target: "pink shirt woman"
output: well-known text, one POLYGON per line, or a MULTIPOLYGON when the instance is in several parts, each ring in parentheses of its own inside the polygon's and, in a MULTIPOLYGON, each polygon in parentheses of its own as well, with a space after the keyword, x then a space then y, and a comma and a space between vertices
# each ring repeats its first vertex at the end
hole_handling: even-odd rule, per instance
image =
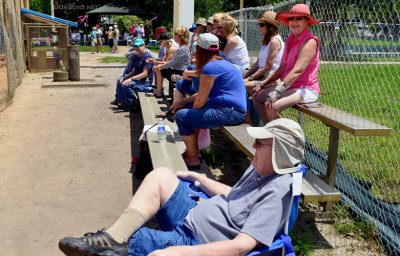
POLYGON ((261 119, 264 124, 281 117, 281 111, 298 103, 304 103, 316 101, 320 93, 317 77, 319 62, 319 40, 309 31, 309 26, 320 23, 310 15, 310 11, 308 6, 304 4, 297 4, 288 12, 282 12, 277 14, 277 20, 289 27, 292 33, 287 40, 286 45, 279 68, 256 86, 252 91, 254 105, 261 119), (277 83, 280 79, 281 83, 277 83))

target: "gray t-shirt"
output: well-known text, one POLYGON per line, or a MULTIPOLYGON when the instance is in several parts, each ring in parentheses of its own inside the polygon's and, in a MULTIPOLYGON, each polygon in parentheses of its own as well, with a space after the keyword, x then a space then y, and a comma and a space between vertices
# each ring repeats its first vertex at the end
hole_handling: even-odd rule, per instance
POLYGON ((283 232, 285 220, 290 201, 292 178, 291 174, 279 175, 275 174, 267 176, 261 177, 253 166, 250 166, 239 181, 232 189, 228 196, 220 195, 215 196, 209 200, 203 201, 194 208, 190 210, 184 221, 185 225, 195 233, 202 243, 208 243, 225 240, 230 240, 236 237, 240 233, 245 233, 267 246, 270 246, 274 238, 278 235, 283 232))

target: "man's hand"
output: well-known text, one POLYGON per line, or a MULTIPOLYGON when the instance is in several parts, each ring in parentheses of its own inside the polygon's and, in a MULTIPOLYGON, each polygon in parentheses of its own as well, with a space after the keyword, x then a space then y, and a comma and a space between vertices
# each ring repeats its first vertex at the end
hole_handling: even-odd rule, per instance
POLYGON ((147 256, 191 256, 190 251, 190 246, 172 246, 162 250, 158 250, 154 251, 147 256))
POLYGON ((125 85, 130 83, 132 80, 133 79, 129 78, 125 80, 121 83, 125 85))
POLYGON ((177 177, 181 179, 193 182, 195 181, 192 175, 192 172, 190 171, 177 171, 176 174, 177 177))
POLYGON ((183 77, 179 75, 175 74, 172 74, 171 76, 171 80, 176 83, 177 82, 179 82, 177 81, 183 78, 183 77))
POLYGON ((145 59, 146 63, 154 63, 155 62, 155 58, 149 58, 145 59))

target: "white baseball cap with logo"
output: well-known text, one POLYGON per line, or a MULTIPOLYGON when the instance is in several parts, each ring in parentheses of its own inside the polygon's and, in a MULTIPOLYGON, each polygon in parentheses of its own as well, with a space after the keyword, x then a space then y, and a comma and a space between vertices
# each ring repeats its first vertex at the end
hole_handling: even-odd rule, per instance
POLYGON ((204 33, 199 35, 197 43, 198 46, 206 50, 213 51, 218 51, 219 49, 219 39, 215 35, 208 33, 204 33))

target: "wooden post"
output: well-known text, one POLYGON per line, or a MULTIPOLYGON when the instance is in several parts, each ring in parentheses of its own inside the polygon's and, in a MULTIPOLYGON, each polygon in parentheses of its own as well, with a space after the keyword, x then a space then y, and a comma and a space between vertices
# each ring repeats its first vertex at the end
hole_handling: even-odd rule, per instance
POLYGON ((179 26, 185 26, 189 28, 191 27, 194 21, 194 0, 174 0, 174 7, 173 12, 174 10, 173 19, 173 27, 175 28, 179 26))
POLYGON ((336 186, 335 185, 336 169, 338 150, 339 140, 339 129, 335 127, 331 126, 330 127, 329 144, 328 155, 327 170, 326 175, 323 179, 332 187, 336 186))

